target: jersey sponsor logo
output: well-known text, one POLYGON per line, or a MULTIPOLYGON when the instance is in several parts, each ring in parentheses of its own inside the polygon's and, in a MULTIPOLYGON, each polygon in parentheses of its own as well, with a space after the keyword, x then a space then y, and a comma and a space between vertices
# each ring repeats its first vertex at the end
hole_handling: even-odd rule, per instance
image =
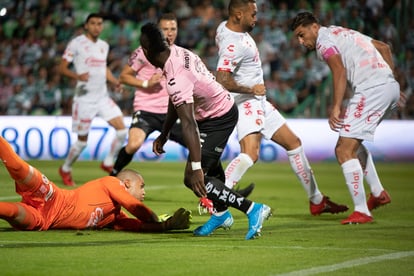
POLYGON ((190 70, 190 55, 188 51, 184 51, 184 67, 186 70, 190 70))
POLYGON ((243 103, 243 107, 245 110, 245 115, 251 115, 253 114, 252 107, 250 102, 245 102, 243 103))
POLYGON ((86 228, 95 227, 97 226, 99 222, 103 219, 103 215, 104 213, 102 208, 98 207, 90 214, 90 218, 86 226, 86 228))
POLYGON ((358 172, 353 172, 353 178, 352 182, 353 192, 353 196, 355 197, 359 195, 360 178, 360 176, 358 172))
POLYGON ((106 66, 106 59, 99 59, 92 57, 91 58, 87 58, 85 61, 85 64, 89 65, 87 66, 95 67, 99 67, 106 66))
POLYGON ((305 165, 303 164, 301 156, 299 154, 295 154, 293 158, 297 169, 297 175, 303 180, 306 185, 309 185, 310 183, 309 175, 308 174, 305 169, 305 165))
POLYGON ((356 108, 356 112, 355 110, 354 115, 355 118, 359 118, 361 117, 363 112, 365 108, 365 103, 366 99, 365 97, 361 97, 361 98, 356 108))
POLYGON ((374 111, 370 111, 367 117, 366 122, 368 124, 376 124, 381 119, 383 115, 382 111, 372 110, 374 111))
POLYGON ((174 78, 173 78, 169 80, 168 83, 169 86, 174 86, 176 83, 174 78))

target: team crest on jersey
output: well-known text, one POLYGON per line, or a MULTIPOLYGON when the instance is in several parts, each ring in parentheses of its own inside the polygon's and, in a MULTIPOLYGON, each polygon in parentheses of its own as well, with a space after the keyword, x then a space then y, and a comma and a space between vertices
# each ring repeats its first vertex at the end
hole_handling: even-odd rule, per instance
POLYGON ((230 52, 234 52, 234 49, 235 45, 231 44, 228 46, 227 45, 227 50, 230 52))
POLYGON ((176 83, 174 78, 173 78, 169 80, 168 83, 169 86, 174 86, 176 83))

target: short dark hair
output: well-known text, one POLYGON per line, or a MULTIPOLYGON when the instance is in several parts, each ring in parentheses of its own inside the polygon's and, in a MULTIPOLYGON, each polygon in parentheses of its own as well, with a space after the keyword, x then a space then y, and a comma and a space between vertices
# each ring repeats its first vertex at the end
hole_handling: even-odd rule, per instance
POLYGON ((166 13, 162 14, 159 18, 158 23, 162 20, 172 20, 177 22, 177 19, 174 13, 166 13))
POLYGON ((91 18, 99 18, 104 19, 103 15, 99 13, 92 13, 88 15, 85 21, 85 23, 88 23, 91 18))
POLYGON ((164 51, 168 49, 168 44, 163 34, 163 33, 158 26, 158 25, 152 22, 147 23, 141 27, 141 36, 145 35, 145 38, 149 44, 150 45, 146 45, 150 48, 146 49, 154 53, 159 53, 164 51))
POLYGON ((310 12, 300 12, 291 20, 290 29, 293 31, 300 26, 304 26, 305 27, 314 23, 315 23, 319 24, 319 20, 310 12))
POLYGON ((230 0, 228 7, 228 12, 230 15, 234 13, 235 9, 237 9, 245 6, 249 4, 250 3, 256 3, 256 0, 230 0))

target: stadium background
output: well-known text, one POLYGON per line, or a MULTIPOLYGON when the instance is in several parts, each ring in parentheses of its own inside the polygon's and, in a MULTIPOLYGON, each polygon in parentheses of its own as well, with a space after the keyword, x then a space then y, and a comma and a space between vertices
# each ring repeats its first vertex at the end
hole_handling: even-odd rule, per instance
MULTIPOLYGON (((138 46, 139 30, 141 25, 149 21, 155 21, 162 12, 173 12, 178 16, 179 28, 177 44, 192 49, 200 55, 210 69, 214 72, 217 59, 217 52, 214 42, 214 33, 217 26, 227 15, 227 1, 203 0, 154 1, 134 0, 129 1, 31 0, 1 0, 0 5, 0 113, 0 133, 11 141, 15 141, 23 156, 30 159, 60 159, 65 153, 65 146, 53 150, 50 135, 49 129, 64 128, 64 137, 73 136, 70 132, 71 99, 75 83, 58 75, 56 67, 69 40, 82 32, 82 23, 90 12, 102 12, 106 17, 102 38, 109 42, 112 48, 107 62, 115 75, 119 74, 132 50, 138 46), (6 117, 12 115, 25 115, 30 117, 6 117), (46 127, 40 123, 44 121, 48 122, 46 127), (51 118, 34 117, 39 115, 51 118), (27 150, 29 144, 33 149, 27 150)), ((320 145, 324 145, 333 154, 332 135, 324 118, 329 114, 331 78, 329 70, 325 64, 316 60, 314 53, 304 53, 305 49, 296 43, 288 26, 289 18, 302 10, 311 10, 320 18, 323 25, 335 24, 356 29, 390 44, 393 48, 396 67, 395 74, 401 86, 402 97, 400 111, 387 121, 396 123, 387 128, 393 130, 393 136, 381 135, 375 145, 382 160, 395 160, 396 153, 402 161, 414 161, 413 139, 414 98, 412 91, 414 83, 414 3, 408 0, 392 1, 387 0, 311 1, 266 1, 258 0, 258 22, 252 34, 256 41, 261 55, 269 99, 292 120, 293 125, 301 135, 307 150, 318 148, 318 143, 312 143, 317 132, 320 145), (294 107, 285 108, 284 93, 294 93, 299 101, 294 107), (302 134, 303 125, 312 124, 303 119, 322 119, 311 122, 316 127, 302 134), (322 131, 316 132, 320 124, 322 131), (391 138, 393 147, 389 147, 391 138)), ((93 138, 81 159, 99 159, 105 152, 95 146, 104 146, 112 130, 97 120, 94 127, 106 133, 104 138, 100 135, 93 138)), ((127 123, 131 113, 133 90, 129 88, 122 94, 111 93, 123 110, 127 123)), ((265 161, 284 160, 283 155, 274 156, 279 149, 275 146, 267 149, 270 155, 266 155, 266 142, 263 156, 265 161)), ((172 154, 164 158, 168 160, 181 159, 183 149, 173 144, 172 154)), ((145 146, 135 158, 152 159, 145 146)), ((312 161, 332 159, 331 155, 323 157, 310 153, 312 161)), ((236 146, 230 146, 233 152, 238 150, 236 146)))

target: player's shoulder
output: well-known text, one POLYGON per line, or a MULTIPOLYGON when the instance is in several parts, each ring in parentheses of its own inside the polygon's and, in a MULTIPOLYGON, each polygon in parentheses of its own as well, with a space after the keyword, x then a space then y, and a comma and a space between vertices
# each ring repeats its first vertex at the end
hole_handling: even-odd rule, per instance
POLYGON ((109 43, 106 41, 102 39, 98 38, 97 43, 102 46, 109 48, 109 43))

